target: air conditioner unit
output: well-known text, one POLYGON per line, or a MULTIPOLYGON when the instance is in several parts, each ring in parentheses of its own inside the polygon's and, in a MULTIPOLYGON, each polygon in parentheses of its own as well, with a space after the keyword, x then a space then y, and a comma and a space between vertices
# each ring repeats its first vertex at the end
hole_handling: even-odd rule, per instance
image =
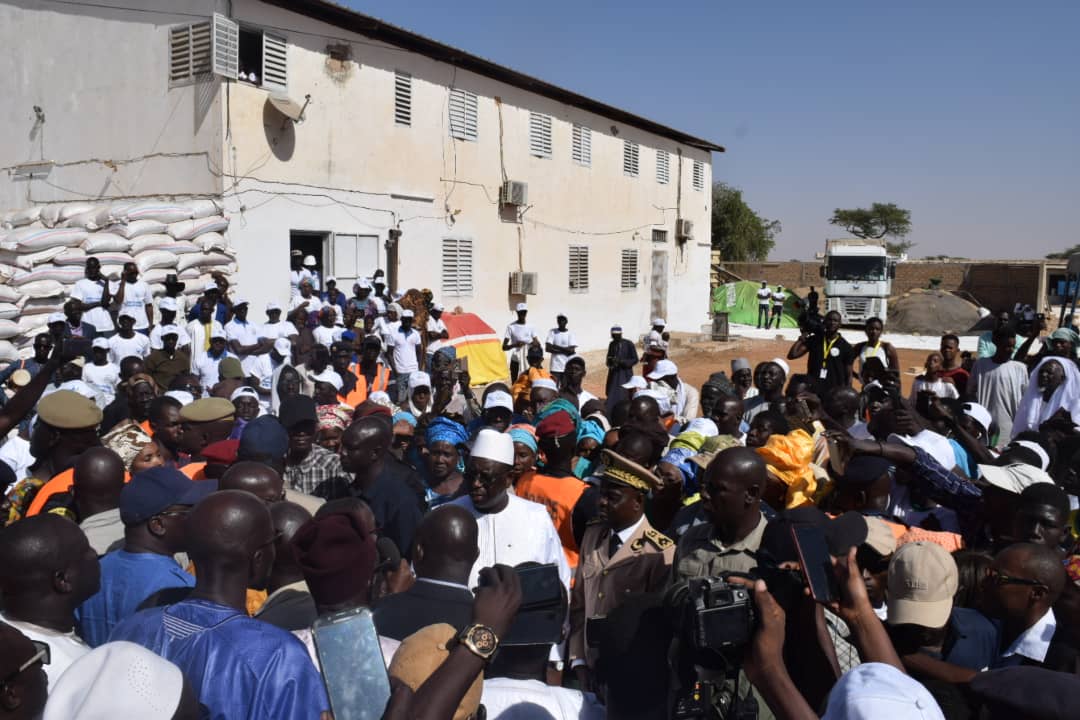
POLYGON ((512 272, 510 275, 510 294, 517 295, 533 295, 537 294, 537 286, 538 284, 537 273, 533 272, 512 272))
POLYGON ((678 219, 676 225, 676 237, 680 239, 688 238, 692 238, 693 234, 693 221, 686 219, 678 219))
POLYGON ((500 204, 507 205, 524 206, 528 204, 528 186, 526 182, 512 181, 505 181, 502 187, 500 195, 500 204))

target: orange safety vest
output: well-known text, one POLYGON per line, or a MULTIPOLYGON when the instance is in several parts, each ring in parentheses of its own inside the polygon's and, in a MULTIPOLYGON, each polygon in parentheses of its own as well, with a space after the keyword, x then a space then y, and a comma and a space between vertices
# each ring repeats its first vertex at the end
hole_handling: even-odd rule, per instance
POLYGON ((579 554, 573 531, 572 517, 573 509, 587 487, 585 483, 573 476, 561 477, 554 477, 533 473, 530 478, 527 474, 517 481, 514 491, 517 496, 545 506, 557 531, 568 563, 572 572, 577 567, 579 554))
MULTIPOLYGON (((354 408, 367 400, 369 392, 365 376, 360 371, 359 363, 354 363, 349 366, 349 371, 357 379, 352 391, 346 395, 339 393, 338 397, 340 401, 354 408)), ((381 363, 377 363, 376 374, 371 386, 370 392, 386 391, 390 378, 390 370, 381 363)))
MULTIPOLYGON (((26 518, 40 513, 48 500, 54 495, 69 492, 73 485, 74 468, 70 468, 53 477, 39 489, 26 513, 26 518)), ((124 476, 124 483, 129 482, 131 477, 129 472, 125 471, 124 476)))

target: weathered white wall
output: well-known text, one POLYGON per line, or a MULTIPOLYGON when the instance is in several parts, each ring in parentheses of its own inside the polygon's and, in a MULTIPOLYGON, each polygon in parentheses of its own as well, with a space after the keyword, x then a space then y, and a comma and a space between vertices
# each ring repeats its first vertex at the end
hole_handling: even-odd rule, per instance
POLYGON ((220 82, 169 90, 167 79, 168 52, 167 27, 193 20, 186 12, 210 16, 215 6, 214 0, 148 0, 134 4, 148 10, 159 8, 166 12, 133 12, 54 3, 47 0, 6 0, 0 6, 0 50, 4 94, 0 116, 0 208, 17 208, 37 203, 116 196, 201 195, 220 193, 221 182, 214 172, 220 164, 220 82), (45 179, 17 178, 7 169, 16 164, 44 159, 59 163, 45 179), (34 105, 43 109, 45 123, 35 124, 34 105))

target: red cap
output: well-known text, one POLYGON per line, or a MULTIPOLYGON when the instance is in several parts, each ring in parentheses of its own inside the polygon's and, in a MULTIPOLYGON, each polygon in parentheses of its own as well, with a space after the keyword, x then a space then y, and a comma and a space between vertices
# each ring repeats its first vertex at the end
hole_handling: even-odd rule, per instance
POLYGON ((208 463, 232 465, 236 460, 240 441, 239 439, 228 439, 209 444, 203 449, 202 454, 208 463))

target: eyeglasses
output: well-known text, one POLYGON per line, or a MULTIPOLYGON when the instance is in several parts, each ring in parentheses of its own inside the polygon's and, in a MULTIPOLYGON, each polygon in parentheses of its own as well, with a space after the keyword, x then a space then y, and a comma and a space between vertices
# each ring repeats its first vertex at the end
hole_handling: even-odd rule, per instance
POLYGON ((50 646, 43 641, 31 640, 35 650, 34 654, 6 677, 1 681, 6 685, 11 683, 20 675, 36 663, 40 662, 43 666, 51 663, 51 653, 50 646))
POLYGON ((1010 585, 1016 585, 1036 587, 1047 587, 1045 583, 1036 580, 1011 576, 991 568, 988 576, 993 584, 999 587, 1010 585))
POLYGON ((465 479, 471 483, 475 481, 486 487, 490 486, 504 479, 508 471, 495 474, 488 472, 482 472, 467 469, 464 474, 465 479))

